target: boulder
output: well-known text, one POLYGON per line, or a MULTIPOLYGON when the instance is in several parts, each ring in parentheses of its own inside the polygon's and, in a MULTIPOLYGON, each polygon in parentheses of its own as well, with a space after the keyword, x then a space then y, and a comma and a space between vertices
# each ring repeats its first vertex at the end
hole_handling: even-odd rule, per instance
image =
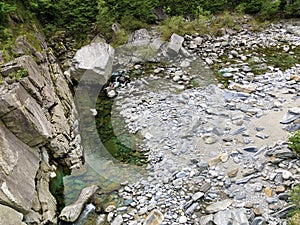
POLYGON ((0 202, 5 203, 5 205, 9 206, 23 213, 26 213, 30 210, 35 193, 35 177, 37 173, 39 166, 40 161, 38 157, 38 152, 33 152, 33 149, 26 145, 17 138, 0 120, 0 191, 0 202))
POLYGON ((171 37, 167 47, 167 52, 169 56, 177 56, 179 53, 182 47, 182 46, 184 39, 183 37, 174 33, 171 37))
POLYGON ((95 84, 102 85, 106 84, 110 77, 110 73, 107 73, 107 69, 111 68, 112 62, 113 62, 114 50, 111 46, 105 43, 93 43, 83 47, 77 51, 73 60, 71 70, 70 69, 72 79, 79 83, 80 81, 89 84, 95 84))
POLYGON ((145 29, 142 29, 138 30, 134 32, 130 41, 130 45, 135 46, 146 46, 150 44, 151 37, 150 36, 147 30, 145 29))
POLYGON ((84 188, 81 192, 78 198, 75 202, 70 205, 66 206, 61 212, 59 216, 60 219, 67 222, 75 222, 79 217, 81 213, 89 199, 93 196, 98 189, 98 186, 94 185, 92 185, 92 186, 84 188))

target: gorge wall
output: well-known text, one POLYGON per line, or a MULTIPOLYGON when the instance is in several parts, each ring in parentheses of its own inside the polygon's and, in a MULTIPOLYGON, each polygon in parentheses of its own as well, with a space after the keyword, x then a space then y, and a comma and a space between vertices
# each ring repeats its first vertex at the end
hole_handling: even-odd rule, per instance
POLYGON ((78 130, 77 112, 73 98, 70 77, 62 72, 60 65, 56 59, 52 49, 48 47, 42 35, 35 29, 33 37, 29 38, 25 35, 18 37, 13 46, 13 51, 17 57, 6 63, 0 58, 0 76, 1 80, 0 91, 0 219, 0 224, 57 224, 56 201, 49 190, 49 180, 54 177, 58 164, 70 169, 78 166, 83 163, 83 150, 81 146, 81 140, 78 130))

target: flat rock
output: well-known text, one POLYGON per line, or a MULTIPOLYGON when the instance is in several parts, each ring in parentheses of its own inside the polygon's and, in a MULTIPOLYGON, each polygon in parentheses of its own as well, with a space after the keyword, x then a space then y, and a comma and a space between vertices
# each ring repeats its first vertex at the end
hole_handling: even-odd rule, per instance
POLYGON ((227 200, 220 201, 212 204, 206 207, 206 211, 209 213, 213 213, 227 209, 233 202, 233 200, 229 199, 225 199, 227 200))

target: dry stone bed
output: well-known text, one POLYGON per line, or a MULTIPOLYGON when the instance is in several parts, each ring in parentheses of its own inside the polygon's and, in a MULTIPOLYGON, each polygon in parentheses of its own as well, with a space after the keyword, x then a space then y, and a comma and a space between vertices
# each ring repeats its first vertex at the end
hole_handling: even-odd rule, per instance
MULTIPOLYGON (((242 75, 233 75, 228 89, 220 89, 217 85, 211 84, 204 88, 184 90, 174 79, 167 82, 155 73, 148 78, 133 81, 124 88, 119 89, 114 111, 122 116, 127 124, 127 128, 133 133, 140 133, 144 138, 143 148, 149 150, 148 176, 136 183, 125 185, 119 192, 119 196, 125 199, 124 205, 109 213, 107 220, 113 224, 158 224, 158 220, 165 224, 286 224, 286 215, 294 206, 290 203, 288 191, 299 182, 300 162, 287 146, 288 131, 299 130, 299 80, 300 64, 285 71, 268 66, 266 72, 250 79, 245 75, 249 75, 241 61, 237 69, 242 71, 242 75)), ((244 41, 245 46, 255 40, 262 43, 257 36, 269 44, 283 38, 294 46, 299 45, 298 26, 288 26, 289 32, 281 25, 272 27, 264 33, 249 35, 245 38, 242 33, 230 38, 244 41)), ((196 48, 201 52, 207 42, 203 42, 196 48)))

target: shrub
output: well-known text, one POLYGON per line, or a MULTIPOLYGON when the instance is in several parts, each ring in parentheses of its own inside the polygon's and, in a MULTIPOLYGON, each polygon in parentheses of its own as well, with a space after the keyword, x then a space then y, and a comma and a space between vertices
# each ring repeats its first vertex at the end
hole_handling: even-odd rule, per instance
POLYGON ((7 20, 8 15, 12 12, 16 11, 16 7, 15 4, 11 3, 11 0, 10 3, 8 3, 5 1, 1 1, 0 4, 0 24, 2 24, 6 22, 7 20))
POLYGON ((126 44, 128 40, 128 34, 126 30, 124 29, 120 29, 120 31, 119 31, 114 35, 111 43, 110 44, 114 47, 115 47, 126 44))
POLYGON ((300 15, 300 0, 294 0, 296 1, 292 1, 290 4, 286 4, 284 8, 284 13, 289 17, 298 17, 299 19, 300 15))
POLYGON ((186 21, 182 16, 177 16, 166 19, 158 28, 158 30, 161 34, 163 40, 168 40, 174 32, 175 33, 182 36, 186 34, 191 34, 196 32, 201 33, 206 33, 207 29, 206 30, 205 20, 199 18, 199 19, 194 20, 190 21, 186 21))
POLYGON ((26 76, 28 75, 26 74, 28 74, 26 69, 20 69, 15 72, 11 72, 9 75, 10 78, 18 81, 19 80, 26 76))
MULTIPOLYGON (((299 130, 295 132, 289 137, 289 147, 293 150, 297 152, 299 155, 300 153, 300 130, 299 130)), ((300 203, 300 196, 299 198, 299 205, 300 203)), ((299 192, 300 194, 300 191, 299 192)))
POLYGON ((296 225, 300 224, 300 185, 298 185, 294 187, 291 192, 291 200, 295 205, 295 207, 290 216, 289 220, 288 220, 290 225, 296 225))

